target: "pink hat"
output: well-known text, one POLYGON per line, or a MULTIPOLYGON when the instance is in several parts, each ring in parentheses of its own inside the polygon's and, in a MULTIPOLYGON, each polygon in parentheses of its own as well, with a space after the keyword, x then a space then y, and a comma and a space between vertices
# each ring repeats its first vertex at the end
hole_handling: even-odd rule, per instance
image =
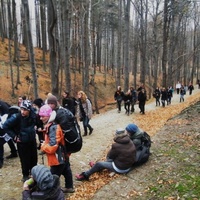
POLYGON ((48 117, 51 115, 52 111, 52 110, 50 106, 46 104, 47 105, 43 105, 40 109, 39 112, 39 116, 48 117))

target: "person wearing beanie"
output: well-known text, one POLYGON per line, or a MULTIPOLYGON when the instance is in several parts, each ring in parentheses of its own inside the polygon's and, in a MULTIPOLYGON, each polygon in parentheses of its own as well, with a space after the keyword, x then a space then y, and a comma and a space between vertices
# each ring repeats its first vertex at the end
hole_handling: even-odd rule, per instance
POLYGON ((58 100, 56 96, 52 95, 51 95, 47 98, 47 102, 48 106, 49 104, 53 104, 56 108, 58 105, 58 100))
POLYGON ((40 98, 36 98, 33 102, 33 106, 36 106, 37 108, 41 108, 44 104, 43 100, 40 98))
POLYGON ((137 149, 141 144, 141 139, 143 136, 144 131, 139 128, 138 127, 136 124, 130 123, 132 124, 128 124, 125 129, 126 129, 126 130, 130 136, 131 140, 132 140, 136 147, 137 149))
POLYGON ((111 147, 111 148, 108 152, 106 161, 101 161, 94 163, 95 162, 91 162, 88 164, 92 167, 90 169, 86 171, 76 175, 76 178, 78 181, 89 180, 89 178, 93 173, 103 171, 101 170, 107 169, 107 170, 121 174, 127 173, 131 170, 133 165, 135 161, 136 152, 136 148, 129 136, 125 131, 124 129, 120 128, 118 129, 117 129, 115 133, 114 142, 111 147))
POLYGON ((50 105, 46 104, 41 107, 39 113, 40 118, 42 121, 44 126, 44 130, 43 130, 45 134, 44 138, 45 138, 43 143, 41 145, 41 150, 46 154, 47 158, 48 165, 50 166, 50 170, 52 174, 55 174, 60 177, 62 175, 64 176, 65 180, 65 188, 62 188, 63 192, 66 193, 72 193, 75 191, 73 187, 73 183, 72 174, 69 162, 66 153, 64 149, 65 142, 64 139, 64 135, 61 128, 59 124, 55 123, 56 115, 56 111, 51 109, 50 105))
POLYGON ((34 167, 33 167, 31 171, 32 178, 24 182, 22 196, 22 200, 35 199, 33 200, 41 199, 46 200, 44 199, 53 200, 63 200, 65 199, 64 194, 61 189, 60 186, 60 181, 58 176, 57 175, 53 175, 49 169, 46 166, 42 165, 38 165, 34 167))
POLYGON ((139 128, 136 124, 132 123, 130 124, 128 124, 125 129, 127 133, 130 137, 130 138, 133 142, 135 145, 136 149, 136 153, 135 164, 133 165, 137 166, 142 164, 148 161, 150 154, 151 156, 150 150, 151 144, 152 142, 150 136, 144 131, 139 128))
POLYGON ((36 115, 34 111, 30 101, 28 100, 23 100, 23 101, 20 107, 20 111, 21 112, 12 114, 5 122, 3 125, 3 128, 9 136, 13 138, 17 145, 17 149, 19 157, 20 157, 21 167, 23 176, 22 181, 24 182, 29 178, 31 171, 32 168, 36 165, 37 165, 37 150, 36 135, 35 131, 36 121, 36 115))

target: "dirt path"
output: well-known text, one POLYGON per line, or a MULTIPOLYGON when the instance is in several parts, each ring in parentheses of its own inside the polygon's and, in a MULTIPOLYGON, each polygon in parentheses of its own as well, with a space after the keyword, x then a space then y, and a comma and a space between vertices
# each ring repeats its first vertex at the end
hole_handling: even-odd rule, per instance
MULTIPOLYGON (((190 103, 195 100, 200 98, 200 91, 195 85, 195 89, 190 97, 188 94, 185 97, 185 103, 179 103, 179 96, 175 94, 172 100, 172 105, 170 105, 165 108, 160 107, 156 107, 154 101, 146 104, 146 114, 144 115, 139 114, 138 104, 134 113, 130 116, 125 115, 125 111, 118 114, 116 109, 94 116, 91 121, 91 124, 94 129, 94 131, 92 135, 83 138, 83 147, 81 151, 71 156, 71 167, 74 175, 79 172, 87 170, 89 161, 95 161, 100 159, 105 156, 107 149, 110 148, 115 130, 120 127, 125 128, 126 125, 130 123, 136 123, 139 127, 143 129, 149 133, 153 136, 161 129, 168 119, 177 114, 186 107, 190 106, 190 103), (161 116, 153 114, 156 112, 160 114, 161 116), (164 116, 166 111, 166 118, 164 116), (156 129, 154 124, 154 123, 156 123, 156 129)), ((22 184, 21 179, 21 171, 19 158, 11 160, 5 160, 4 165, 2 169, 0 169, 0 183, 1 187, 0 191, 0 200, 21 199, 22 184)), ((109 194, 110 189, 112 188, 112 195, 108 199, 118 199, 122 198, 127 195, 128 191, 130 192, 131 188, 128 189, 128 181, 126 185, 127 177, 125 176, 120 176, 120 181, 123 180, 122 185, 117 183, 118 179, 116 179, 100 189, 93 198, 96 199, 102 199, 105 194, 109 194), (113 197, 114 192, 119 195, 113 197), (120 195, 118 193, 120 189, 120 195)), ((83 188, 80 189, 79 185, 85 185, 80 182, 74 180, 74 184, 77 192, 67 199, 91 199, 91 194, 95 192, 88 189, 90 188, 84 188, 84 191, 81 191, 87 195, 81 197, 77 195, 83 188)), ((9 153, 8 147, 5 144, 5 155, 6 157, 9 153)), ((142 168, 146 166, 142 166, 141 168, 137 169, 138 173, 142 173, 142 168)), ((40 155, 38 163, 42 164, 42 158, 40 155)), ((130 176, 132 176, 132 182, 134 176, 131 171, 130 176)), ((63 186, 63 180, 61 177, 61 182, 63 186)))

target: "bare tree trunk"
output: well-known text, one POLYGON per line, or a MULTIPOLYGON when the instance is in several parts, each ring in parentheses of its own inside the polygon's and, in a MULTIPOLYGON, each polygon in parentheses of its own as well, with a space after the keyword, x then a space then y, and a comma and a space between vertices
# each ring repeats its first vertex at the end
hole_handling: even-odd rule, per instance
POLYGON ((37 45, 40 49, 41 47, 41 36, 40 23, 40 19, 39 15, 40 17, 39 9, 39 5, 37 1, 38 0, 35 0, 35 15, 36 29, 36 37, 37 45))
POLYGON ((11 42, 12 40, 12 26, 11 11, 11 5, 10 0, 7 0, 8 5, 7 9, 8 7, 8 16, 9 32, 9 56, 10 70, 11 80, 12 92, 11 96, 14 96, 15 95, 14 90, 14 81, 13 72, 13 68, 12 63, 13 65, 12 56, 11 42))
POLYGON ((39 97, 38 96, 38 85, 37 81, 36 66, 34 53, 34 49, 33 47, 31 31, 30 27, 31 27, 30 23, 29 10, 28 0, 22 0, 24 8, 25 15, 25 19, 27 38, 29 54, 29 58, 31 63, 31 68, 33 80, 34 97, 35 98, 39 97))
POLYGON ((45 1, 47 0, 40 0, 40 12, 41 18, 40 23, 41 21, 41 30, 42 44, 43 58, 42 56, 43 66, 44 71, 46 71, 46 60, 47 44, 47 35, 46 28, 47 30, 46 25, 46 14, 45 9, 46 11, 46 6, 45 1))
POLYGON ((130 65, 129 60, 129 43, 130 39, 129 36, 129 32, 130 22, 129 24, 130 18, 129 20, 130 16, 130 0, 127 0, 127 4, 125 6, 125 53, 124 51, 125 55, 125 71, 124 76, 125 74, 124 86, 124 90, 127 91, 129 87, 129 63, 130 65))
POLYGON ((119 12, 118 15, 118 34, 117 49, 117 70, 116 83, 116 87, 119 86, 121 86, 121 49, 122 33, 122 2, 123 1, 119 0, 118 11, 119 12))
POLYGON ((163 28, 163 44, 162 61, 162 86, 166 87, 167 85, 167 59, 168 49, 167 44, 168 40, 169 24, 170 22, 169 21, 168 4, 169 0, 165 0, 164 3, 164 11, 163 28))
POLYGON ((18 89, 18 84, 20 84, 20 65, 19 61, 20 57, 19 45, 18 38, 17 23, 16 9, 16 5, 15 0, 12 0, 12 4, 13 16, 13 23, 14 39, 14 57, 13 59, 15 63, 16 61, 17 69, 16 83, 15 88, 18 89))
POLYGON ((51 86, 52 92, 54 95, 58 95, 59 91, 59 67, 57 61, 57 52, 55 34, 55 30, 56 26, 57 18, 55 11, 55 9, 54 0, 49 0, 48 3, 48 31, 49 39, 50 63, 51 81, 51 86))

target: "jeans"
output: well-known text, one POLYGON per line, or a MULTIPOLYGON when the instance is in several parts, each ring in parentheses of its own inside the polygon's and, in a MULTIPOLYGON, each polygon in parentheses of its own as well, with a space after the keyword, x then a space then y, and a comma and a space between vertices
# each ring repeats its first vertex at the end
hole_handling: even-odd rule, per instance
POLYGON ((83 119, 83 124, 84 132, 87 136, 87 129, 88 127, 91 132, 92 128, 90 124, 89 123, 90 119, 86 116, 84 116, 83 119))
POLYGON ((96 172, 99 172, 105 169, 107 169, 113 172, 115 172, 114 167, 113 169, 112 162, 110 161, 100 161, 102 162, 97 162, 91 169, 85 172, 85 175, 89 177, 91 175, 96 172))
POLYGON ((120 100, 121 101, 117 101, 117 103, 118 111, 121 112, 121 105, 122 101, 120 100))

